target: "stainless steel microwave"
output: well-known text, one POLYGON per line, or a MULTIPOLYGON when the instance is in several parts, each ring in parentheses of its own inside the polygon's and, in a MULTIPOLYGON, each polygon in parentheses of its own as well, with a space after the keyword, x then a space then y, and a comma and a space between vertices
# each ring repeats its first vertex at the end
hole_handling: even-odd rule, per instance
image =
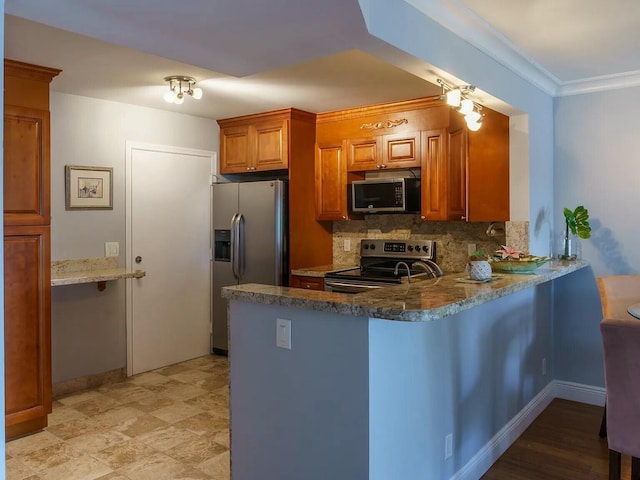
POLYGON ((420 211, 421 201, 421 183, 419 178, 380 178, 355 181, 351 184, 351 211, 355 213, 414 213, 420 211))

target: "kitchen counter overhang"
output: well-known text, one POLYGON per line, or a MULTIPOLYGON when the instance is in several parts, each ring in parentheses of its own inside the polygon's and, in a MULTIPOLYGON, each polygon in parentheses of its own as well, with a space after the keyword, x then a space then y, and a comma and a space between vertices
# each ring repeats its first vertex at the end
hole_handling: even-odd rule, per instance
POLYGON ((440 319, 488 302, 555 279, 589 266, 588 262, 580 260, 572 262, 562 262, 554 261, 539 268, 532 274, 503 274, 489 282, 473 284, 460 282, 466 276, 462 273, 445 275, 444 277, 405 284, 354 295, 256 284, 246 284, 223 288, 222 296, 228 299, 249 302, 283 306, 357 316, 409 322, 422 322, 440 319))

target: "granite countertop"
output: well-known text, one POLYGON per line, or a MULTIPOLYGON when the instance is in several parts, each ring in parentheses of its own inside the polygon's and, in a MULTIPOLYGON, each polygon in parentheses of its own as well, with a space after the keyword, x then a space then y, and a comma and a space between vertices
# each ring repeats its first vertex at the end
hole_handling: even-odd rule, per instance
POLYGON ((223 288, 222 293, 223 297, 234 300, 276 305, 351 315, 411 322, 436 320, 490 301, 563 276, 588 266, 588 262, 582 261, 563 263, 553 261, 537 269, 534 274, 500 274, 490 281, 483 283, 467 283, 465 273, 450 274, 440 278, 414 282, 354 295, 256 284, 247 284, 223 288))
POLYGON ((142 278, 147 274, 141 270, 128 270, 124 268, 118 268, 118 257, 99 257, 97 258, 79 259, 52 261, 51 270, 51 286, 71 285, 84 283, 103 282, 127 278, 142 278))
POLYGON ((296 269, 291 270, 292 275, 323 278, 325 274, 330 273, 352 269, 359 267, 356 265, 341 265, 332 264, 328 265, 313 267, 307 267, 296 269))

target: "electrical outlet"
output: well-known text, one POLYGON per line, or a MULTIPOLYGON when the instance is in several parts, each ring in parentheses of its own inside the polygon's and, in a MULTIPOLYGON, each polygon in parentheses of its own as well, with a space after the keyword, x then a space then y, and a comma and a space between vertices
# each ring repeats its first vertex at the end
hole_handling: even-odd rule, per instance
POLYGON ((344 251, 347 252, 351 250, 351 243, 350 239, 344 239, 343 246, 344 251))
POLYGON ((291 350, 291 320, 278 318, 276 321, 276 346, 280 348, 291 350))
POLYGON ((469 243, 467 246, 469 256, 473 254, 477 249, 476 248, 476 244, 474 243, 469 243))
POLYGON ((117 242, 106 242, 105 245, 105 256, 108 257, 118 257, 119 255, 119 243, 117 242))
POLYGON ((450 434, 446 435, 445 440, 445 460, 451 457, 452 455, 452 446, 453 436, 451 432, 450 434))
POLYGON ((543 376, 546 375, 547 367, 546 362, 546 358, 543 358, 542 361, 541 371, 543 376))

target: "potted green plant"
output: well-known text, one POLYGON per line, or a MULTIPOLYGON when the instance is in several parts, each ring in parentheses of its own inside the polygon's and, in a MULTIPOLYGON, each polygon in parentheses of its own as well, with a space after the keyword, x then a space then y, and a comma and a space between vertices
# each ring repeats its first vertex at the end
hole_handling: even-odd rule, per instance
POLYGON ((480 281, 485 281, 491 278, 492 271, 491 266, 488 261, 488 256, 483 250, 478 250, 470 254, 467 268, 470 279, 480 281))
POLYGON ((565 231, 563 240, 562 251, 559 255, 560 260, 575 260, 577 257, 577 245, 573 241, 571 235, 584 239, 590 238, 591 228, 588 221, 589 215, 588 211, 584 206, 580 205, 573 211, 564 207, 565 225, 565 231))

